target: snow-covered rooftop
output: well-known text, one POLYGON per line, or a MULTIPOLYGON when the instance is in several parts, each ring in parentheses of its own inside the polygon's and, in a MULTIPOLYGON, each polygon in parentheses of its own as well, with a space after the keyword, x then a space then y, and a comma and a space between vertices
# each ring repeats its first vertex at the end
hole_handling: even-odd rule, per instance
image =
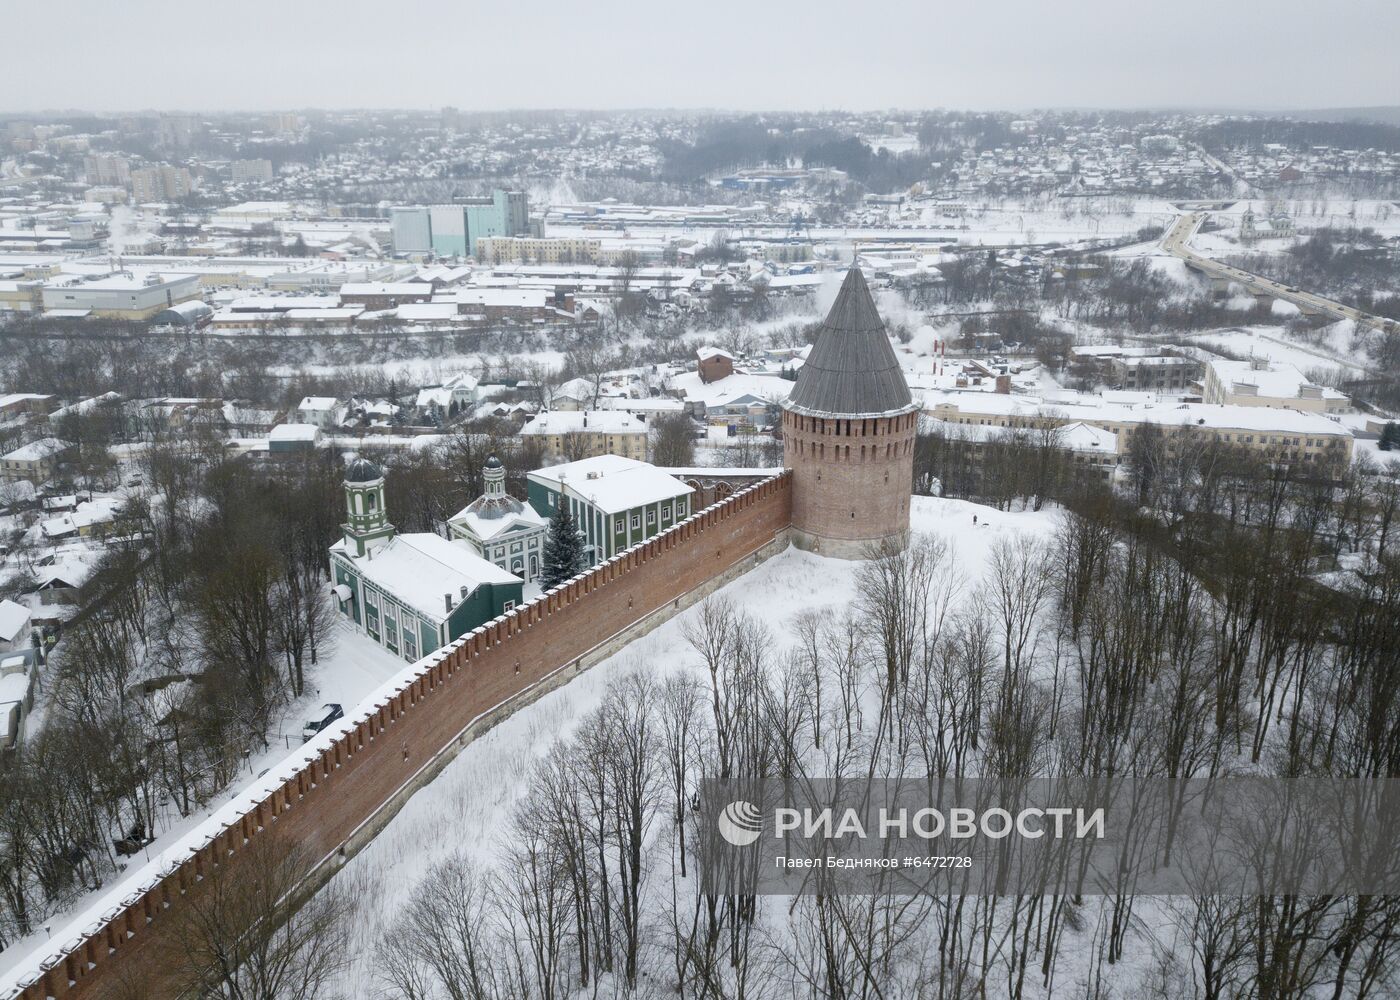
POLYGON ((297 423, 286 423, 272 428, 269 434, 270 441, 307 441, 314 442, 319 434, 319 429, 316 425, 297 423))
POLYGON ((57 438, 50 437, 37 440, 24 445, 4 455, 3 460, 22 461, 36 461, 62 452, 72 446, 68 443, 57 438))
POLYGON ((358 571, 367 579, 432 620, 440 622, 448 616, 445 595, 450 595, 454 608, 462 599, 462 588, 469 594, 483 584, 520 583, 518 578, 478 556, 464 545, 456 544, 432 533, 401 533, 373 549, 364 557, 353 556, 340 541, 335 546, 353 561, 358 571))
POLYGON ((1287 399, 1299 397, 1304 386, 1312 387, 1321 398, 1346 399, 1346 395, 1331 387, 1317 386, 1294 365, 1281 362, 1214 360, 1209 363, 1217 378, 1227 390, 1233 390, 1237 387, 1251 387, 1258 396, 1287 399))
POLYGON ((576 411, 550 411, 538 414, 520 429, 521 435, 549 435, 577 433, 643 434, 648 430, 645 423, 632 413, 620 410, 580 410, 576 411))
POLYGON ((976 419, 982 417, 1057 417, 1129 424, 1152 422, 1166 426, 1189 424, 1212 427, 1317 436, 1350 436, 1350 431, 1339 423, 1319 414, 1281 408, 1219 404, 1162 402, 1139 405, 1113 403, 1097 396, 1064 394, 1052 401, 1030 396, 989 393, 928 390, 923 393, 923 409, 936 415, 976 419))
POLYGON ((9 599, 0 601, 0 641, 12 642, 17 638, 28 628, 31 617, 31 613, 29 609, 9 599))
POLYGON ((309 396, 304 398, 298 406, 298 410, 313 411, 333 411, 339 404, 337 397, 323 397, 309 396))
POLYGON ((615 513, 691 493, 690 487, 680 480, 647 463, 614 455, 603 455, 537 470, 530 473, 530 478, 558 489, 566 488, 606 513, 615 513))

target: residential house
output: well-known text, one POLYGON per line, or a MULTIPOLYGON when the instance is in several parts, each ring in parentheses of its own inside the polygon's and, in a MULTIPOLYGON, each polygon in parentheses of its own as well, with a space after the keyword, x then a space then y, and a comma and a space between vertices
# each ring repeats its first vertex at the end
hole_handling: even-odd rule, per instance
POLYGON ((0 457, 0 477, 6 482, 25 480, 40 485, 53 478, 62 462, 71 454, 75 445, 57 438, 47 437, 28 443, 0 457))
POLYGON ((648 447, 648 428, 644 421, 634 414, 615 410, 580 410, 576 411, 549 411, 536 415, 521 428, 520 434, 539 441, 546 457, 553 461, 570 460, 612 454, 638 461, 646 459, 648 447))

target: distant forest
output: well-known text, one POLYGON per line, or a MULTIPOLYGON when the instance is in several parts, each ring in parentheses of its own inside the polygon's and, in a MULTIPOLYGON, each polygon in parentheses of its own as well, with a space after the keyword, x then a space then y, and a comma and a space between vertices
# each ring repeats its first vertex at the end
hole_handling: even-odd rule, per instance
POLYGON ((1374 149, 1389 152, 1400 150, 1400 125, 1360 121, 1300 121, 1270 118, 1249 119, 1231 118, 1204 127, 1197 134, 1197 138, 1207 149, 1218 153, 1230 148, 1255 147, 1275 142, 1295 149, 1323 145, 1356 150, 1374 149))

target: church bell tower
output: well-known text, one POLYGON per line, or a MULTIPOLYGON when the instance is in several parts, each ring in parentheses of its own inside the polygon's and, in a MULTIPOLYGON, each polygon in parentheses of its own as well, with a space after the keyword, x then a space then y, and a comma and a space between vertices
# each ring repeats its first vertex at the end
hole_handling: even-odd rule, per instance
POLYGON ((358 557, 363 557, 373 548, 393 538, 395 529, 387 520, 383 472, 375 464, 363 458, 357 458, 347 466, 344 480, 347 520, 343 527, 347 547, 358 557))

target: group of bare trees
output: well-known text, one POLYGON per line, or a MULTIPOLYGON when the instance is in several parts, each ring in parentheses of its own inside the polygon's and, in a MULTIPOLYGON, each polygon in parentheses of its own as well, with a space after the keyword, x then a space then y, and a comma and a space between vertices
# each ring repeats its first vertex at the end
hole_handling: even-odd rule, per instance
MULTIPOLYGON (((381 995, 409 1000, 567 997, 582 992, 708 998, 1049 995, 1237 998, 1378 997, 1393 993, 1399 902, 1384 896, 1222 896, 1204 876, 1189 896, 1146 896, 1129 870, 1085 896, 1050 877, 1008 893, 913 892, 891 876, 857 896, 825 891, 767 898, 705 883, 699 790, 710 780, 777 779, 800 788, 823 778, 912 782, 936 790, 974 775, 1007 782, 1159 779, 1176 789, 1189 780, 1237 774, 1396 777, 1400 768, 1400 563, 1387 540, 1393 504, 1383 475, 1333 481, 1239 467, 1217 478, 1151 485, 1145 505, 1102 491, 1075 491, 1053 535, 1010 535, 992 544, 975 578, 953 544, 917 535, 909 546, 872 549, 856 571, 850 601, 775 621, 724 596, 706 599, 681 624, 688 666, 635 663, 613 678, 600 704, 541 758, 491 845, 467 845, 428 869, 353 974, 381 995), (1341 583, 1316 578, 1343 538, 1366 568, 1341 583)), ((179 968, 190 986, 214 997, 330 997, 354 958, 347 887, 338 880, 301 911, 275 911, 277 864, 211 891, 185 929, 179 968)), ((133 784, 118 761, 133 752, 105 735, 112 760, 102 774, 76 773, 57 757, 46 758, 56 812, 0 810, 7 846, 24 851, 40 881, 53 877, 58 850, 172 794, 169 774, 133 784), (91 786, 114 789, 112 796, 76 796, 91 786)), ((207 514, 189 527, 236 521, 251 485, 222 483, 211 473, 207 514)), ((123 650, 113 632, 147 621, 126 597, 90 641, 123 650)), ((256 627, 227 624, 222 655, 237 659, 256 627)), ((77 717, 93 702, 75 685, 60 703, 77 717)), ((81 878, 102 879, 105 863, 89 854, 79 859, 81 878)), ((1134 840, 1125 850, 1171 851, 1168 841, 1134 840)), ((124 659, 107 655, 104 670, 132 674, 124 659)), ((118 684, 85 674, 69 683, 118 684)))
POLYGON ((146 453, 146 468, 154 489, 149 499, 132 498, 123 517, 131 542, 112 547, 84 591, 82 611, 68 625, 46 671, 46 716, 0 773, 0 943, 28 933, 83 892, 100 886, 128 856, 174 819, 192 813, 236 778, 251 754, 268 748, 284 708, 308 689, 308 670, 331 648, 334 610, 327 589, 326 548, 338 528, 341 490, 339 465, 328 455, 315 455, 289 465, 257 467, 242 459, 195 461, 195 442, 165 442, 146 453))
POLYGON ((1100 469, 1076 463, 1073 453, 1064 446, 1063 433, 1052 419, 1040 424, 1002 428, 970 427, 936 421, 925 421, 916 438, 914 466, 916 492, 973 499, 1006 511, 1016 505, 1038 510, 1048 501, 1062 500, 1066 495, 1103 481, 1100 469))
MULTIPOLYGON (((1147 508, 1102 491, 1076 491, 1053 537, 1016 536, 993 544, 979 580, 965 576, 956 549, 927 538, 869 553, 849 603, 774 623, 724 597, 707 599, 682 626, 693 668, 659 674, 642 664, 612 684, 601 707, 538 766, 497 853, 457 857, 431 872, 384 934, 375 966, 391 997, 559 996, 583 989, 705 997, 1029 996, 1371 997, 1394 991, 1398 902, 1383 896, 1221 896, 1204 876, 1190 896, 1145 896, 1129 871, 1089 896, 1054 888, 1005 894, 911 894, 893 879, 862 895, 814 892, 793 898, 707 892, 699 870, 696 792, 707 779, 773 778, 800 785, 821 778, 954 782, 973 775, 1008 781, 1160 779, 1179 789, 1187 780, 1231 775, 1397 777, 1400 769, 1400 564, 1389 542, 1392 478, 1325 480, 1257 465, 1168 490, 1151 487, 1147 508), (1317 567, 1333 565, 1340 537, 1346 550, 1366 553, 1366 570, 1339 584, 1318 582, 1317 567)), ((1171 851, 1172 820, 1162 841, 1135 840, 1126 851, 1171 851)), ((1184 798, 1169 802, 1169 818, 1188 808, 1184 798)))

